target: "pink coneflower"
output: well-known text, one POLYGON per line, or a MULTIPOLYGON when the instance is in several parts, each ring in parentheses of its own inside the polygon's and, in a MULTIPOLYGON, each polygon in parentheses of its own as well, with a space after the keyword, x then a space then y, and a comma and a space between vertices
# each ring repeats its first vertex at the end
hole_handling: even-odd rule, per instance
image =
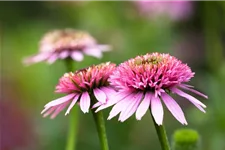
POLYGON ((190 17, 193 12, 193 6, 191 1, 145 1, 141 0, 135 2, 141 13, 148 16, 152 18, 158 18, 156 17, 166 16, 172 20, 184 20, 190 17))
POLYGON ((194 74, 188 66, 169 54, 151 53, 153 54, 148 54, 131 59, 119 65, 109 78, 111 85, 115 87, 119 92, 114 96, 113 100, 109 100, 108 104, 103 105, 99 107, 96 111, 100 110, 115 104, 109 115, 108 120, 120 113, 119 121, 123 122, 136 112, 136 116, 137 120, 140 120, 149 108, 155 121, 158 125, 162 125, 163 119, 163 110, 162 101, 177 120, 183 124, 187 124, 184 114, 180 107, 177 103, 170 95, 171 93, 176 94, 187 99, 192 103, 199 109, 204 112, 205 105, 198 100, 192 96, 181 90, 186 90, 207 98, 208 97, 195 90, 191 88, 193 87, 184 83, 188 82, 194 75, 194 74))
POLYGON ((50 32, 45 35, 44 36, 40 42, 40 46, 39 53, 33 56, 24 59, 24 63, 27 65, 43 61, 45 61, 50 64, 54 62, 58 59, 64 59, 69 57, 76 61, 82 61, 84 56, 83 57, 84 54, 99 58, 103 57, 102 56, 102 52, 110 50, 110 47, 107 45, 101 45, 97 44, 96 40, 89 34, 86 32, 77 30, 69 29, 66 29, 62 30, 55 30, 50 32))
POLYGON ((44 117, 45 117, 51 114, 51 118, 53 118, 57 116, 59 112, 61 112, 65 107, 69 106, 65 114, 66 116, 77 102, 78 103, 79 103, 81 109, 84 113, 88 113, 89 111, 90 106, 95 102, 91 100, 91 95, 95 96, 96 100, 99 102, 92 106, 92 108, 96 107, 102 104, 107 102, 109 98, 110 97, 114 94, 114 90, 109 86, 108 80, 109 76, 115 68, 115 64, 107 62, 108 63, 103 63, 98 65, 94 65, 90 67, 74 72, 76 73, 69 72, 71 73, 65 73, 63 77, 59 80, 59 84, 56 87, 56 92, 58 93, 62 93, 67 94, 67 95, 58 99, 54 100, 50 102, 45 105, 45 109, 40 113, 44 113, 44 117))

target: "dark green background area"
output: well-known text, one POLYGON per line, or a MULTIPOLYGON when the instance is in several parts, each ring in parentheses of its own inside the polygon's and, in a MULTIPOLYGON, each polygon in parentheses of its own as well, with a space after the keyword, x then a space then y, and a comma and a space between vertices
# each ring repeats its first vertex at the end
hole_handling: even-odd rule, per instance
MULTIPOLYGON (((43 118, 40 113, 46 103, 63 95, 54 93, 55 86, 58 82, 58 80, 65 72, 65 67, 63 62, 59 60, 51 66, 44 63, 40 63, 27 67, 22 64, 22 59, 27 56, 32 55, 38 52, 38 43, 43 34, 53 29, 73 28, 87 31, 96 38, 99 43, 112 45, 113 51, 105 53, 101 60, 86 56, 83 62, 75 63, 76 69, 78 69, 102 62, 110 61, 118 64, 132 57, 143 54, 154 52, 158 52, 169 53, 188 64, 196 74, 190 83, 198 90, 208 95, 209 99, 197 98, 207 105, 206 114, 202 113, 189 102, 181 98, 176 97, 177 102, 181 105, 185 113, 188 123, 188 127, 198 130, 201 135, 202 144, 204 150, 224 150, 225 128, 225 55, 225 2, 193 2, 194 8, 192 17, 188 20, 174 22, 165 17, 161 17, 153 20, 146 16, 141 15, 134 2, 125 2, 0 2, 1 68, 1 109, 1 146, 5 143, 10 146, 9 150, 63 150, 65 146, 67 134, 67 125, 69 117, 64 115, 64 111, 57 116, 54 120, 47 118, 43 118)), ((160 146, 157 137, 156 132, 149 113, 147 113, 141 121, 137 121, 134 116, 123 123, 118 122, 116 118, 106 122, 107 133, 111 150, 159 150, 160 146)), ((78 150, 99 150, 100 148, 94 122, 91 114, 84 114, 80 112, 80 120, 77 146, 78 150)), ((170 141, 174 131, 183 126, 165 109, 164 121, 170 141)), ((103 111, 106 119, 111 108, 103 111)))

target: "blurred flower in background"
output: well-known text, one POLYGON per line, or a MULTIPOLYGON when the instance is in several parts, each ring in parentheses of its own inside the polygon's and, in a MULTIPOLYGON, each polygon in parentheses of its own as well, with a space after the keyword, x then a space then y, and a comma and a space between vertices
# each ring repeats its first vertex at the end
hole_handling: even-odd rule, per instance
POLYGON ((137 1, 135 2, 138 8, 142 14, 147 16, 151 18, 156 18, 164 16, 168 17, 170 19, 175 21, 184 20, 188 19, 192 14, 193 9, 193 5, 192 2, 188 1, 144 1, 140 0, 142 1, 137 1))
POLYGON ((97 58, 101 58, 102 56, 102 52, 111 50, 109 49, 111 48, 107 45, 101 45, 97 44, 96 40, 89 34, 86 32, 77 30, 69 29, 66 29, 62 30, 55 30, 50 32, 45 35, 44 36, 40 42, 40 47, 39 51, 40 51, 38 54, 24 59, 24 63, 27 65, 43 61, 47 61, 47 63, 51 64, 55 62, 58 59, 64 59, 70 57, 74 60, 77 61, 82 61, 84 56, 83 57, 84 54, 92 56, 97 58))
POLYGON ((81 109, 84 113, 88 113, 90 107, 94 108, 99 106, 107 102, 109 98, 113 96, 114 92, 113 88, 110 87, 108 81, 109 76, 115 68, 115 64, 114 64, 107 62, 108 63, 103 63, 95 66, 94 64, 93 66, 83 69, 79 70, 74 73, 70 72, 70 73, 63 74, 65 75, 60 79, 59 83, 56 87, 56 92, 59 93, 64 93, 68 95, 53 101, 52 101, 45 105, 45 109, 41 112, 44 113, 44 117, 45 117, 51 114, 51 118, 53 118, 57 116, 59 112, 61 112, 66 106, 70 104, 69 108, 67 110, 65 115, 69 114, 70 111, 73 107, 78 101, 81 109), (95 103, 91 97, 91 95, 94 95, 98 102, 95 105, 91 106, 91 104, 95 103))

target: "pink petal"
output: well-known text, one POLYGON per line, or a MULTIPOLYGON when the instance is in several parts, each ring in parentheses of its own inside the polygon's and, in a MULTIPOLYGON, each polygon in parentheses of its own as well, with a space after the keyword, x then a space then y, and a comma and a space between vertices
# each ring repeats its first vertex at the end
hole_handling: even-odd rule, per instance
POLYGON ((49 108, 51 108, 51 106, 49 107, 44 107, 44 110, 41 111, 41 114, 45 113, 49 108))
POLYGON ((107 98, 114 97, 116 93, 112 88, 107 87, 103 87, 99 89, 101 90, 106 94, 107 98))
POLYGON ((99 102, 105 103, 106 101, 106 94, 101 90, 97 88, 96 87, 93 91, 96 98, 99 102))
POLYGON ((81 109, 84 113, 88 113, 89 112, 90 104, 90 97, 88 93, 89 92, 84 92, 81 97, 80 100, 80 105, 81 109))
POLYGON ((182 110, 175 100, 167 94, 166 93, 162 93, 161 97, 163 100, 166 106, 175 118, 181 123, 185 125, 187 125, 187 122, 185 118, 184 114, 182 110))
POLYGON ((109 100, 105 103, 103 104, 99 102, 101 105, 100 107, 96 106, 97 107, 98 107, 95 112, 97 112, 101 110, 111 106, 118 102, 118 100, 116 99, 112 99, 110 100, 109 100))
POLYGON ((76 95, 70 105, 65 114, 65 115, 69 114, 70 111, 77 101, 80 95, 76 95))
POLYGON ((82 61, 83 59, 83 54, 79 51, 73 51, 71 55, 72 58, 76 61, 82 61))
POLYGON ((51 54, 49 53, 39 53, 39 54, 29 57, 25 58, 23 61, 24 64, 27 65, 28 65, 39 62, 46 60, 51 54))
POLYGON ((58 54, 56 53, 54 53, 48 58, 47 63, 50 64, 54 63, 58 58, 58 54))
POLYGON ((111 110, 108 118, 107 119, 109 120, 114 117, 118 114, 125 108, 128 106, 126 105, 129 105, 131 101, 130 100, 136 95, 133 94, 131 94, 125 98, 117 103, 117 104, 113 106, 112 110, 111 110))
POLYGON ((67 101, 72 99, 76 94, 73 93, 65 96, 52 101, 46 104, 45 107, 49 107, 54 106, 67 102, 67 101))
POLYGON ((145 96, 143 100, 140 104, 136 112, 136 118, 137 120, 141 120, 141 119, 147 111, 149 109, 150 105, 150 103, 152 96, 154 96, 152 93, 148 92, 145 94, 145 96))
POLYGON ((186 98, 187 99, 191 102, 199 105, 203 107, 204 108, 206 108, 206 106, 201 102, 192 96, 176 88, 173 88, 171 91, 181 96, 182 97, 186 98))
POLYGON ((184 84, 184 83, 180 85, 191 88, 194 88, 194 86, 186 84, 184 84))
POLYGON ((199 105, 195 103, 191 103, 194 105, 201 111, 205 113, 207 112, 199 105))
POLYGON ((132 115, 134 114, 137 109, 140 102, 143 96, 143 94, 144 93, 140 92, 136 94, 135 94, 133 98, 129 100, 132 102, 128 105, 127 106, 123 111, 122 109, 119 119, 119 121, 123 122, 127 119, 132 115))
POLYGON ((123 92, 118 92, 116 93, 114 98, 117 99, 118 99, 118 101, 122 100, 122 99, 126 98, 126 97, 131 95, 131 92, 129 91, 121 91, 123 92))
POLYGON ((99 107, 98 108, 95 112, 97 112, 101 110, 111 106, 117 103, 120 103, 118 102, 130 95, 130 93, 126 92, 119 92, 113 97, 109 97, 109 98, 106 104, 104 104, 99 107))
POLYGON ((103 57, 102 56, 102 54, 101 50, 100 50, 97 48, 88 48, 84 50, 84 53, 87 55, 93 56, 99 58, 103 57))
POLYGON ((54 112, 51 116, 50 118, 53 119, 66 107, 69 103, 70 102, 67 102, 57 107, 54 112))
MULTIPOLYGON (((101 105, 103 104, 100 102, 98 102, 96 103, 92 106, 92 109, 100 106, 101 105)), ((96 111, 95 110, 95 112, 96 112, 96 111)))
POLYGON ((179 86, 184 89, 185 89, 194 93, 207 99, 208 99, 208 96, 203 94, 203 93, 200 92, 194 89, 192 89, 186 86, 182 85, 179 86))
POLYGON ((151 110, 153 117, 155 121, 158 125, 162 125, 163 119, 163 107, 159 98, 159 97, 152 96, 151 102, 150 106, 151 104, 151 110))
POLYGON ((59 55, 60 60, 61 59, 64 59, 69 56, 70 52, 68 51, 62 51, 59 55))
MULTIPOLYGON (((44 112, 45 110, 42 111, 41 114, 44 113, 43 117, 46 117, 52 113, 55 109, 55 107, 54 107, 49 108, 48 106, 47 110, 48 110, 45 114, 44 112)), ((45 107, 45 109, 46 109, 46 108, 45 107)))

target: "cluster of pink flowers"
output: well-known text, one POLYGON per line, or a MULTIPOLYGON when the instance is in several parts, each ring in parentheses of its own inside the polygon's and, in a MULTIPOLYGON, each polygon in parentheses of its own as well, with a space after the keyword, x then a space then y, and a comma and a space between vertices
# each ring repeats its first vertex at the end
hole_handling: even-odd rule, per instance
POLYGON ((194 97, 183 91, 186 90, 206 98, 207 96, 193 89, 192 86, 185 84, 187 82, 195 75, 188 66, 169 54, 152 53, 141 56, 138 56, 122 63, 116 68, 115 64, 105 63, 77 71, 74 73, 67 73, 60 79, 59 83, 56 87, 56 92, 68 94, 66 96, 53 101, 45 105, 45 109, 41 112, 46 116, 52 113, 52 119, 70 103, 70 105, 66 113, 67 115, 76 102, 79 102, 82 112, 87 113, 91 104, 93 104, 92 108, 98 107, 96 112, 114 105, 108 118, 111 119, 120 113, 119 121, 123 122, 133 115, 136 111, 136 116, 137 120, 141 119, 148 109, 150 109, 155 121, 158 125, 162 125, 163 121, 163 110, 162 101, 177 120, 183 124, 187 124, 183 111, 178 104, 169 94, 176 94, 187 99, 199 109, 204 112, 205 105, 194 97), (92 98, 92 94, 95 98, 92 98), (97 101, 93 100, 96 98, 97 101))
MULTIPOLYGON (((52 101, 46 104, 43 111, 41 112, 45 117, 49 115, 53 118, 57 116, 60 112, 68 106, 68 108, 65 114, 66 116, 76 103, 79 105, 83 113, 88 113, 90 108, 95 108, 95 113, 111 106, 113 106, 108 118, 109 120, 119 114, 119 121, 123 122, 133 115, 135 113, 137 120, 140 120, 149 108, 155 121, 158 125, 162 125, 164 112, 162 103, 164 103, 167 108, 178 121, 183 124, 187 124, 184 114, 177 102, 173 99, 171 95, 175 94, 187 99, 192 103, 200 110, 204 112, 205 105, 194 97, 183 91, 185 90, 206 98, 208 97, 192 88, 194 87, 186 84, 195 75, 188 66, 176 58, 168 54, 152 53, 133 58, 120 64, 117 68, 115 64, 109 62, 91 66, 90 67, 73 72, 65 73, 56 87, 56 92, 66 94, 66 96, 60 98, 52 101)), ((76 61, 80 61, 83 60, 83 54, 91 55, 100 58, 103 51, 109 50, 109 46, 105 45, 98 45, 93 37, 92 37, 86 32, 69 29, 57 30, 47 33, 41 41, 40 48, 40 53, 34 56, 25 59, 25 63, 28 64, 44 61, 51 63, 58 59, 64 59, 69 57, 76 61)))

